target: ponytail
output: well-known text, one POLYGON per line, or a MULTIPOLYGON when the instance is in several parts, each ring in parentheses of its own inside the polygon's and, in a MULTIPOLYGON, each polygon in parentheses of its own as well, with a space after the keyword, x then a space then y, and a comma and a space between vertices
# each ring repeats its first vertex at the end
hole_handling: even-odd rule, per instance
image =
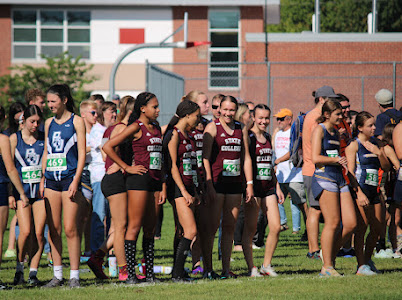
POLYGON ((175 115, 172 117, 167 127, 166 131, 173 129, 180 119, 184 117, 193 113, 199 109, 199 105, 196 103, 192 101, 188 100, 183 101, 178 104, 175 115))
POLYGON ((47 91, 47 93, 54 94, 58 96, 61 100, 67 99, 66 106, 66 108, 69 112, 74 113, 75 109, 74 98, 73 100, 69 86, 66 84, 58 84, 51 86, 47 91))

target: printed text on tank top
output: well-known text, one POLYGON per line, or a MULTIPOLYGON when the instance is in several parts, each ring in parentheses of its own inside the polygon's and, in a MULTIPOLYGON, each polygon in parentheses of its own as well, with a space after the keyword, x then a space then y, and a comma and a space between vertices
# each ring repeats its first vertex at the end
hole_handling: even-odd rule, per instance
POLYGON ((272 153, 273 155, 272 147, 264 133, 262 136, 258 136, 252 131, 250 131, 254 136, 256 140, 256 150, 255 148, 256 156, 256 166, 257 170, 256 177, 257 180, 261 180, 272 181, 272 174, 273 170, 272 165, 272 153))
POLYGON ((203 133, 197 129, 192 132, 192 140, 193 138, 195 145, 195 147, 194 152, 195 150, 196 163, 198 168, 202 168, 202 157, 203 139, 203 133))
POLYGON ((177 156, 177 165, 181 174, 183 183, 186 185, 189 185, 197 182, 194 182, 194 175, 196 175, 196 170, 193 170, 193 149, 190 138, 182 131, 175 127, 173 128, 178 132, 179 142, 177 156))
MULTIPOLYGON (((323 131, 323 137, 321 147, 321 155, 331 157, 339 157, 340 153, 340 144, 338 132, 334 128, 332 132, 331 132, 326 128, 324 124, 320 123, 322 124, 318 124, 322 127, 323 131)), ((341 166, 337 165, 322 165, 318 164, 316 170, 316 172, 324 172, 326 168, 330 171, 332 171, 336 169, 341 169, 341 166)))
MULTIPOLYGON (((356 176, 360 184, 364 184, 373 187, 377 187, 379 183, 379 173, 380 163, 379 159, 377 155, 368 151, 363 145, 361 141, 357 138, 356 140, 358 144, 358 150, 356 154, 356 176)), ((376 142, 372 139, 368 140, 376 145, 376 142)))

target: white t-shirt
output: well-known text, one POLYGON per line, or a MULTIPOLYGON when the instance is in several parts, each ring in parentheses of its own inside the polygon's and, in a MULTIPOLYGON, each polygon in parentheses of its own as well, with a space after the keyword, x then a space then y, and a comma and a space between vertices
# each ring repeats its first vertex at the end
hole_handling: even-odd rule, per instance
POLYGON ((103 135, 107 128, 99 123, 96 123, 92 128, 89 135, 88 143, 91 148, 91 161, 89 165, 89 169, 91 177, 91 183, 99 182, 103 179, 105 172, 105 163, 103 160, 101 151, 103 135))
MULTIPOLYGON (((295 168, 291 162, 288 160, 278 164, 276 167, 276 176, 279 183, 303 182, 302 169, 300 168, 295 168)), ((289 152, 290 142, 290 127, 288 130, 284 131, 281 130, 276 133, 275 138, 275 148, 274 150, 276 158, 280 158, 289 152)))

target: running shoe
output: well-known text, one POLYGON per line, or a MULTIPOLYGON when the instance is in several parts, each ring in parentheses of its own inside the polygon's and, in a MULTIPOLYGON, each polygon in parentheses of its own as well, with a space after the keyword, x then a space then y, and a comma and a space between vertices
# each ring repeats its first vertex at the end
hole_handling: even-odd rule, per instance
POLYGON ((204 270, 203 279, 208 279, 212 280, 221 279, 221 277, 213 271, 209 272, 205 272, 204 270))
POLYGON ((36 276, 32 276, 27 280, 27 284, 31 286, 39 286, 40 282, 36 276))
POLYGON ((400 251, 398 250, 396 250, 394 254, 393 252, 393 258, 402 258, 402 255, 400 251))
POLYGON ((63 282, 63 280, 59 280, 58 278, 54 277, 47 283, 47 284, 42 287, 45 288, 53 288, 62 286, 63 282))
POLYGON ((265 245, 259 246, 253 243, 252 245, 252 249, 256 250, 261 249, 265 247, 265 245))
POLYGON ((5 258, 12 258, 16 257, 16 250, 12 249, 7 249, 4 255, 5 258))
POLYGON ((372 271, 378 274, 381 274, 382 272, 378 270, 375 266, 374 262, 371 260, 369 260, 367 264, 369 266, 371 270, 372 271))
POLYGON ((262 264, 260 269, 260 273, 265 276, 275 277, 279 276, 278 275, 275 271, 273 267, 270 265, 266 267, 262 264))
POLYGON ((307 258, 312 259, 320 259, 320 250, 316 250, 318 251, 314 251, 313 253, 308 252, 306 256, 307 258))
POLYGON ((20 285, 25 284, 24 277, 24 273, 21 271, 17 271, 15 274, 13 284, 16 285, 20 285))
POLYGON ((324 266, 321 270, 321 273, 320 271, 319 276, 324 277, 339 277, 343 276, 340 274, 332 267, 324 268, 324 266))
POLYGON ((109 279, 109 277, 104 273, 103 268, 103 258, 96 257, 93 253, 90 258, 87 262, 88 265, 98 279, 109 279))
POLYGON ((376 273, 372 271, 369 265, 361 265, 358 269, 356 273, 356 275, 367 276, 371 276, 376 275, 376 273))
POLYGON ((237 277, 237 275, 230 271, 226 273, 222 273, 221 275, 221 279, 236 279, 237 277))
POLYGON ((284 231, 288 230, 289 228, 287 224, 286 223, 282 225, 281 224, 280 230, 281 232, 284 231))
POLYGON ((261 275, 260 272, 259 273, 258 268, 254 266, 250 272, 249 272, 247 276, 252 277, 263 277, 262 273, 261 275))
POLYGON ((198 273, 202 274, 204 271, 202 267, 200 266, 195 267, 192 271, 192 274, 195 275, 199 274, 198 273))
POLYGON ((124 267, 119 268, 119 281, 126 281, 128 277, 128 274, 127 265, 122 266, 124 267))
POLYGON ((69 283, 69 287, 72 288, 78 288, 82 287, 80 285, 80 283, 79 279, 75 278, 71 278, 73 279, 70 279, 69 283))
POLYGON ((389 251, 386 251, 391 249, 383 250, 385 249, 381 249, 379 252, 375 252, 374 255, 375 258, 379 258, 383 259, 388 258, 393 258, 393 254, 392 250, 391 251, 392 253, 389 253, 389 251))

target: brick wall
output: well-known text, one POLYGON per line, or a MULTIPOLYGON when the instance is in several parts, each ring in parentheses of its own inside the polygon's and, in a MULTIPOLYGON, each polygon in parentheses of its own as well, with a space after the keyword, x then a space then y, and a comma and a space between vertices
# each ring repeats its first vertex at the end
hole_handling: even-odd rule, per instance
POLYGON ((0 42, 0 76, 9 73, 8 67, 12 66, 11 65, 11 9, 10 5, 0 5, 0 37, 1 35, 0 42))

